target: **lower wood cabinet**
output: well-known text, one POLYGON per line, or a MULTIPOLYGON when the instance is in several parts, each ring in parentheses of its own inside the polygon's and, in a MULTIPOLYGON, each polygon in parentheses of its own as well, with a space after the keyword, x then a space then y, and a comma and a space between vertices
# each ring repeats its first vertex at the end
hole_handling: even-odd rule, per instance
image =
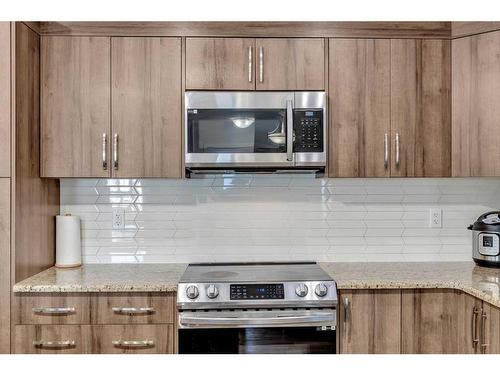
POLYGON ((341 290, 340 295, 340 319, 338 332, 339 338, 339 353, 379 354, 384 353, 400 353, 401 319, 401 290, 341 290))
POLYGON ((486 354, 500 354, 500 309, 483 301, 481 307, 481 322, 479 326, 480 331, 479 332, 480 341, 478 345, 478 352, 486 354))
POLYGON ((162 325, 16 325, 15 332, 14 353, 21 354, 116 354, 122 353, 133 354, 170 354, 174 352, 173 338, 174 334, 174 328, 172 324, 162 325))

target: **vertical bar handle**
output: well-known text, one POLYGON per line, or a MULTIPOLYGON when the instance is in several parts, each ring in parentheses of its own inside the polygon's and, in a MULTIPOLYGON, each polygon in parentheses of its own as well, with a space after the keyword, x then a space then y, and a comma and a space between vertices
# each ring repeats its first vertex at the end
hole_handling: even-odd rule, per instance
POLYGON ((107 135, 108 134, 104 133, 102 135, 102 166, 103 170, 107 170, 108 166, 107 161, 107 135))
POLYGON ((388 167, 389 152, 388 147, 388 133, 385 133, 384 136, 384 168, 387 169, 388 167))
POLYGON ((348 298, 346 296, 343 300, 344 315, 343 326, 344 331, 344 335, 347 339, 347 335, 349 331, 348 326, 349 324, 350 326, 350 302, 348 298))
POLYGON ((486 353, 486 350, 489 345, 487 342, 488 341, 486 337, 486 324, 487 316, 486 312, 483 311, 481 315, 481 345, 480 343, 482 353, 486 353))
POLYGON ((259 82, 263 84, 263 80, 264 76, 263 77, 264 71, 264 51, 262 46, 260 46, 259 49, 259 82))
POLYGON ((250 45, 248 48, 248 82, 251 83, 252 81, 253 72, 252 71, 252 48, 250 45))
POLYGON ((116 133, 114 134, 113 143, 113 166, 114 170, 118 170, 119 165, 118 158, 118 134, 116 133))
POLYGON ((286 132, 286 138, 287 158, 286 156, 287 161, 293 161, 293 104, 292 100, 287 100, 286 103, 286 123, 287 127, 286 132))
POLYGON ((471 330, 472 336, 472 346, 474 349, 478 345, 479 341, 477 329, 478 327, 478 322, 477 322, 479 315, 480 310, 476 307, 474 307, 472 311, 472 320, 471 324, 472 324, 471 330))
POLYGON ((396 152, 395 163, 396 161, 396 165, 399 169, 400 163, 400 137, 399 133, 396 133, 395 140, 396 152))

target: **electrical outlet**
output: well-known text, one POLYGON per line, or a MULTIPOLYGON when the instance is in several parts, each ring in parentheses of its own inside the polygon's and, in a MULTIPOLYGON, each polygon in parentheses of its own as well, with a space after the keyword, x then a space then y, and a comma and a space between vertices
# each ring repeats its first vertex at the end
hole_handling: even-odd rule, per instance
POLYGON ((442 209, 440 208, 431 208, 429 212, 430 213, 429 218, 429 227, 432 228, 441 228, 442 226, 442 209))
POLYGON ((115 208, 113 209, 112 218, 112 225, 113 229, 124 229, 125 225, 125 209, 115 208))

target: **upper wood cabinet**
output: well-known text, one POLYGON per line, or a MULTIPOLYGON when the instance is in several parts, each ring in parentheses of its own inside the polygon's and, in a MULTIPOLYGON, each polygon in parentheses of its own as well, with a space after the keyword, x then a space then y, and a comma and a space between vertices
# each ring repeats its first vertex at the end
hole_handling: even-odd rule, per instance
POLYGON ((330 39, 329 54, 329 173, 330 177, 377 177, 390 175, 389 162, 390 104, 390 40, 380 39, 330 39))
POLYGON ((393 354, 400 353, 401 331, 401 291, 397 290, 341 290, 339 294, 340 308, 340 317, 338 333, 340 346, 338 352, 344 354, 350 353, 359 354, 393 354))
POLYGON ((112 148, 118 160, 113 161, 113 177, 181 177, 181 38, 113 38, 111 51, 112 71, 112 120, 113 140, 118 137, 112 148))
POLYGON ((329 49, 329 94, 330 98, 329 175, 333 177, 384 177, 395 176, 424 177, 450 176, 450 140, 451 136, 450 87, 450 42, 445 40, 332 39, 331 39, 329 49))
POLYGON ((256 39, 256 86, 257 90, 323 90, 325 86, 325 52, 324 39, 275 38, 256 39))
POLYGON ((11 56, 10 39, 11 41, 10 26, 10 22, 0 22, 0 177, 10 177, 10 156, 11 150, 10 146, 11 110, 11 61, 10 63, 11 56))
POLYGON ((265 38, 261 39, 245 38, 186 38, 186 90, 323 90, 325 86, 325 51, 324 40, 320 38, 312 39, 290 38, 265 38))
POLYGON ((41 117, 42 177, 181 177, 181 47, 180 38, 156 38, 42 37, 41 44, 41 117))
POLYGON ((451 127, 450 94, 451 86, 450 65, 451 52, 449 40, 426 40, 399 39, 391 41, 391 176, 402 177, 445 177, 451 175, 451 127))
POLYGON ((109 139, 110 125, 110 65, 110 38, 104 37, 41 37, 41 177, 110 177, 110 169, 103 164, 103 157, 109 154, 109 142, 103 146, 103 135, 109 139))
POLYGON ((500 116, 500 31, 452 40, 452 47, 452 162, 452 176, 500 176, 500 154, 499 150, 500 140, 499 122, 500 116))
POLYGON ((207 89, 222 90, 254 90, 255 86, 254 63, 255 60, 254 51, 255 40, 251 38, 186 38, 186 90, 203 90, 207 89))

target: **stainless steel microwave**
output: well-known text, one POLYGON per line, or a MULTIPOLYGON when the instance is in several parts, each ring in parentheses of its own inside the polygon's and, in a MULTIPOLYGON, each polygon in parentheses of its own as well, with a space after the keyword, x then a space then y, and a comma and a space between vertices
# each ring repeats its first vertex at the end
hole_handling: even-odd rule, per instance
POLYGON ((185 97, 185 167, 192 170, 201 169, 303 169, 324 168, 326 164, 327 135, 326 118, 326 96, 324 92, 186 92, 185 97))

